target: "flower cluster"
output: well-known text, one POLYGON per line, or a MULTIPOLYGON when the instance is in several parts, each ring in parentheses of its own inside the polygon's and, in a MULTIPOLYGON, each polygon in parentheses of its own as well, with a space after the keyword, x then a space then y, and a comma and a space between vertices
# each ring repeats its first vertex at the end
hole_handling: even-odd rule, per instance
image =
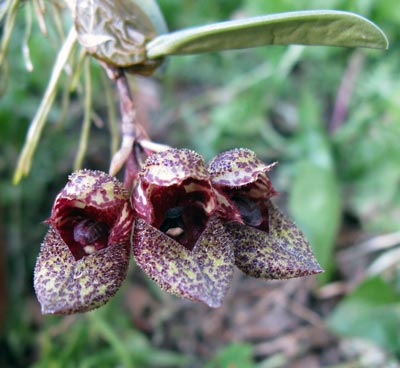
POLYGON ((87 311, 104 304, 117 291, 127 272, 131 248, 136 262, 161 288, 178 296, 205 303, 211 307, 220 306, 229 287, 235 266, 250 276, 267 279, 284 279, 315 274, 322 271, 301 231, 271 203, 271 199, 276 193, 267 174, 274 165, 264 165, 251 150, 235 149, 218 155, 206 166, 200 154, 184 149, 170 149, 150 156, 140 170, 132 193, 127 192, 116 179, 102 172, 85 170, 72 174, 66 186, 57 197, 48 223, 50 227, 41 249, 35 269, 34 285, 43 313, 70 313, 87 311))

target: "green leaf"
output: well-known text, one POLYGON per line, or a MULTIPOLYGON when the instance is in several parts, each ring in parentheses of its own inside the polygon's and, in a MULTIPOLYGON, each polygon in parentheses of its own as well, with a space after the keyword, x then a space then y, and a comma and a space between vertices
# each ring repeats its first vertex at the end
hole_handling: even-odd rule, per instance
POLYGON ((290 193, 289 202, 289 207, 291 212, 311 243, 317 259, 328 274, 322 277, 329 277, 329 272, 332 268, 332 253, 339 224, 340 216, 340 204, 341 200, 337 181, 333 171, 319 166, 309 161, 302 161, 297 166, 297 173, 294 179, 290 193))
POLYGON ((362 47, 388 49, 388 41, 381 29, 367 19, 352 13, 340 11, 316 10, 283 13, 242 19, 211 24, 187 29, 159 36, 155 38, 146 45, 148 59, 156 59, 164 56, 176 54, 192 54, 205 52, 273 45, 303 44, 308 45, 323 45, 349 47, 362 47))
POLYGON ((156 29, 158 34, 163 34, 169 32, 167 27, 166 22, 157 2, 158 1, 152 0, 130 0, 146 13, 153 25, 156 29))
POLYGON ((136 220, 134 233, 133 248, 136 263, 164 290, 181 297, 203 302, 212 307, 219 307, 229 287, 233 274, 233 244, 219 219, 215 218, 210 218, 206 227, 192 250, 189 250, 176 241, 141 219, 136 220))
POLYGON ((244 368, 255 368, 252 357, 253 353, 253 349, 252 345, 243 343, 232 343, 217 353, 216 356, 211 359, 206 366, 206 368, 233 368, 237 367, 244 368))
POLYGON ((400 295, 396 294, 392 287, 379 277, 366 280, 360 285, 348 296, 342 300, 328 319, 328 328, 334 332, 343 336, 352 337, 360 337, 371 340, 386 349, 400 351, 400 337, 399 333, 400 319, 400 295))
POLYGON ((317 96, 307 91, 302 91, 299 113, 300 128, 295 140, 299 146, 298 159, 295 166, 295 172, 292 179, 289 197, 289 209, 294 218, 309 240, 318 260, 326 272, 319 277, 322 282, 330 277, 330 272, 334 266, 332 254, 341 217, 341 196, 339 182, 335 170, 333 157, 327 134, 324 127, 322 113, 316 101, 317 96))

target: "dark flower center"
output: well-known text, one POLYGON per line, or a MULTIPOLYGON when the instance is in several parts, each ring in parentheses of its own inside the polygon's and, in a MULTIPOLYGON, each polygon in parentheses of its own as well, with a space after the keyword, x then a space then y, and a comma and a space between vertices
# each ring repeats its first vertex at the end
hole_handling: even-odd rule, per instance
POLYGON ((181 235, 186 231, 182 216, 184 212, 183 207, 174 207, 169 209, 165 212, 163 221, 160 226, 160 230, 166 234, 172 237, 176 237, 181 235))
POLYGON ((171 238, 191 251, 207 225, 208 216, 205 210, 205 206, 209 203, 211 190, 208 183, 204 183, 190 178, 177 185, 173 185, 165 187, 156 187, 152 192, 151 197, 151 201, 154 211, 151 225, 158 229, 171 238))
POLYGON ((104 222, 96 221, 90 218, 86 218, 79 221, 74 224, 72 233, 74 242, 78 243, 82 248, 85 254, 89 255, 93 253, 97 250, 107 247, 107 241, 110 230, 108 225, 104 222))
POLYGON ((107 225, 103 222, 97 222, 93 220, 89 219, 84 219, 77 224, 74 228, 73 235, 75 241, 79 243, 83 246, 88 245, 94 243, 104 236, 108 236, 109 230, 107 225))
POLYGON ((188 249, 191 250, 205 228, 207 221, 207 217, 203 209, 198 205, 194 204, 190 204, 186 206, 178 206, 170 208, 164 214, 163 220, 159 228, 163 232, 170 237, 177 241, 188 249))
POLYGON ((243 196, 235 195, 231 199, 235 204, 239 211, 245 224, 255 227, 260 226, 264 220, 260 209, 257 203, 253 200, 243 196))

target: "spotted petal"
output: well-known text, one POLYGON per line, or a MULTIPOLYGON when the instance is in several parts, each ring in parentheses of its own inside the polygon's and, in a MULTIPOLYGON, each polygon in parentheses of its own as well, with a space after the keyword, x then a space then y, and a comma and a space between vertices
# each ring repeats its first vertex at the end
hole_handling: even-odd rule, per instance
MULTIPOLYGON (((248 149, 242 148, 238 148, 224 152, 218 155, 209 163, 208 168, 214 185, 224 187, 228 187, 233 188, 250 184, 256 181, 260 175, 263 175, 272 169, 277 164, 274 163, 267 165, 257 158, 254 152, 248 149)), ((272 195, 276 193, 270 184, 269 190, 272 192, 267 195, 272 195)))
POLYGON ((267 279, 287 279, 291 278, 311 275, 324 272, 315 258, 308 242, 298 227, 278 210, 269 200, 267 206, 269 218, 269 227, 270 231, 266 232, 250 226, 237 223, 232 223, 226 224, 227 230, 235 240, 235 262, 237 267, 250 276, 267 279))
POLYGON ((192 250, 188 249, 141 219, 136 220, 134 236, 134 253, 137 264, 163 289, 178 296, 205 303, 211 307, 220 307, 232 278, 234 261, 232 240, 227 234, 219 219, 212 217, 192 250))
POLYGON ((151 155, 146 162, 140 176, 144 181, 152 185, 168 186, 181 183, 185 180, 190 177, 200 181, 209 179, 209 175, 204 165, 203 159, 197 152, 186 149, 181 149, 171 148, 171 149, 151 155))
POLYGON ((126 276, 129 261, 130 245, 128 241, 112 245, 98 251, 94 254, 84 257, 76 261, 68 247, 54 227, 50 226, 41 248, 35 268, 34 277, 34 285, 37 297, 41 305, 43 314, 68 314, 88 311, 103 305, 116 293, 126 276))

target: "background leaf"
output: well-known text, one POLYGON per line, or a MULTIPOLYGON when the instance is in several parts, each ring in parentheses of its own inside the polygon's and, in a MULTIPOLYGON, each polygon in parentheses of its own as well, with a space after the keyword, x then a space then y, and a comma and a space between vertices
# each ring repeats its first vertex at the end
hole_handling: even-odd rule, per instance
POLYGON ((375 25, 366 19, 355 14, 335 11, 304 11, 262 16, 210 24, 205 26, 195 27, 156 37, 147 44, 147 56, 151 59, 174 54, 190 54, 231 49, 245 48, 269 45, 279 45, 298 44, 355 47, 388 48, 388 42, 383 32, 375 25))
POLYGON ((149 18, 159 34, 167 33, 168 29, 162 12, 156 0, 131 0, 144 11, 149 18))
POLYGON ((242 343, 233 343, 223 349, 214 357, 211 360, 205 367, 206 368, 255 368, 255 364, 253 362, 251 358, 252 354, 252 346, 248 344, 242 343))
POLYGON ((328 327, 333 331, 342 335, 352 337, 358 337, 371 340, 385 348, 400 353, 400 336, 399 332, 400 320, 400 295, 396 293, 392 287, 379 277, 375 277, 366 280, 360 285, 347 297, 342 300, 328 319, 328 327))
POLYGON ((302 128, 295 140, 299 144, 300 150, 298 154, 302 157, 295 165, 289 197, 289 208, 299 226, 305 233, 311 244, 317 259, 326 272, 319 276, 321 280, 328 280, 333 267, 332 255, 340 221, 341 207, 341 195, 333 164, 333 157, 317 106, 314 101, 314 97, 310 94, 304 94, 300 112, 300 117, 302 124, 302 128))

